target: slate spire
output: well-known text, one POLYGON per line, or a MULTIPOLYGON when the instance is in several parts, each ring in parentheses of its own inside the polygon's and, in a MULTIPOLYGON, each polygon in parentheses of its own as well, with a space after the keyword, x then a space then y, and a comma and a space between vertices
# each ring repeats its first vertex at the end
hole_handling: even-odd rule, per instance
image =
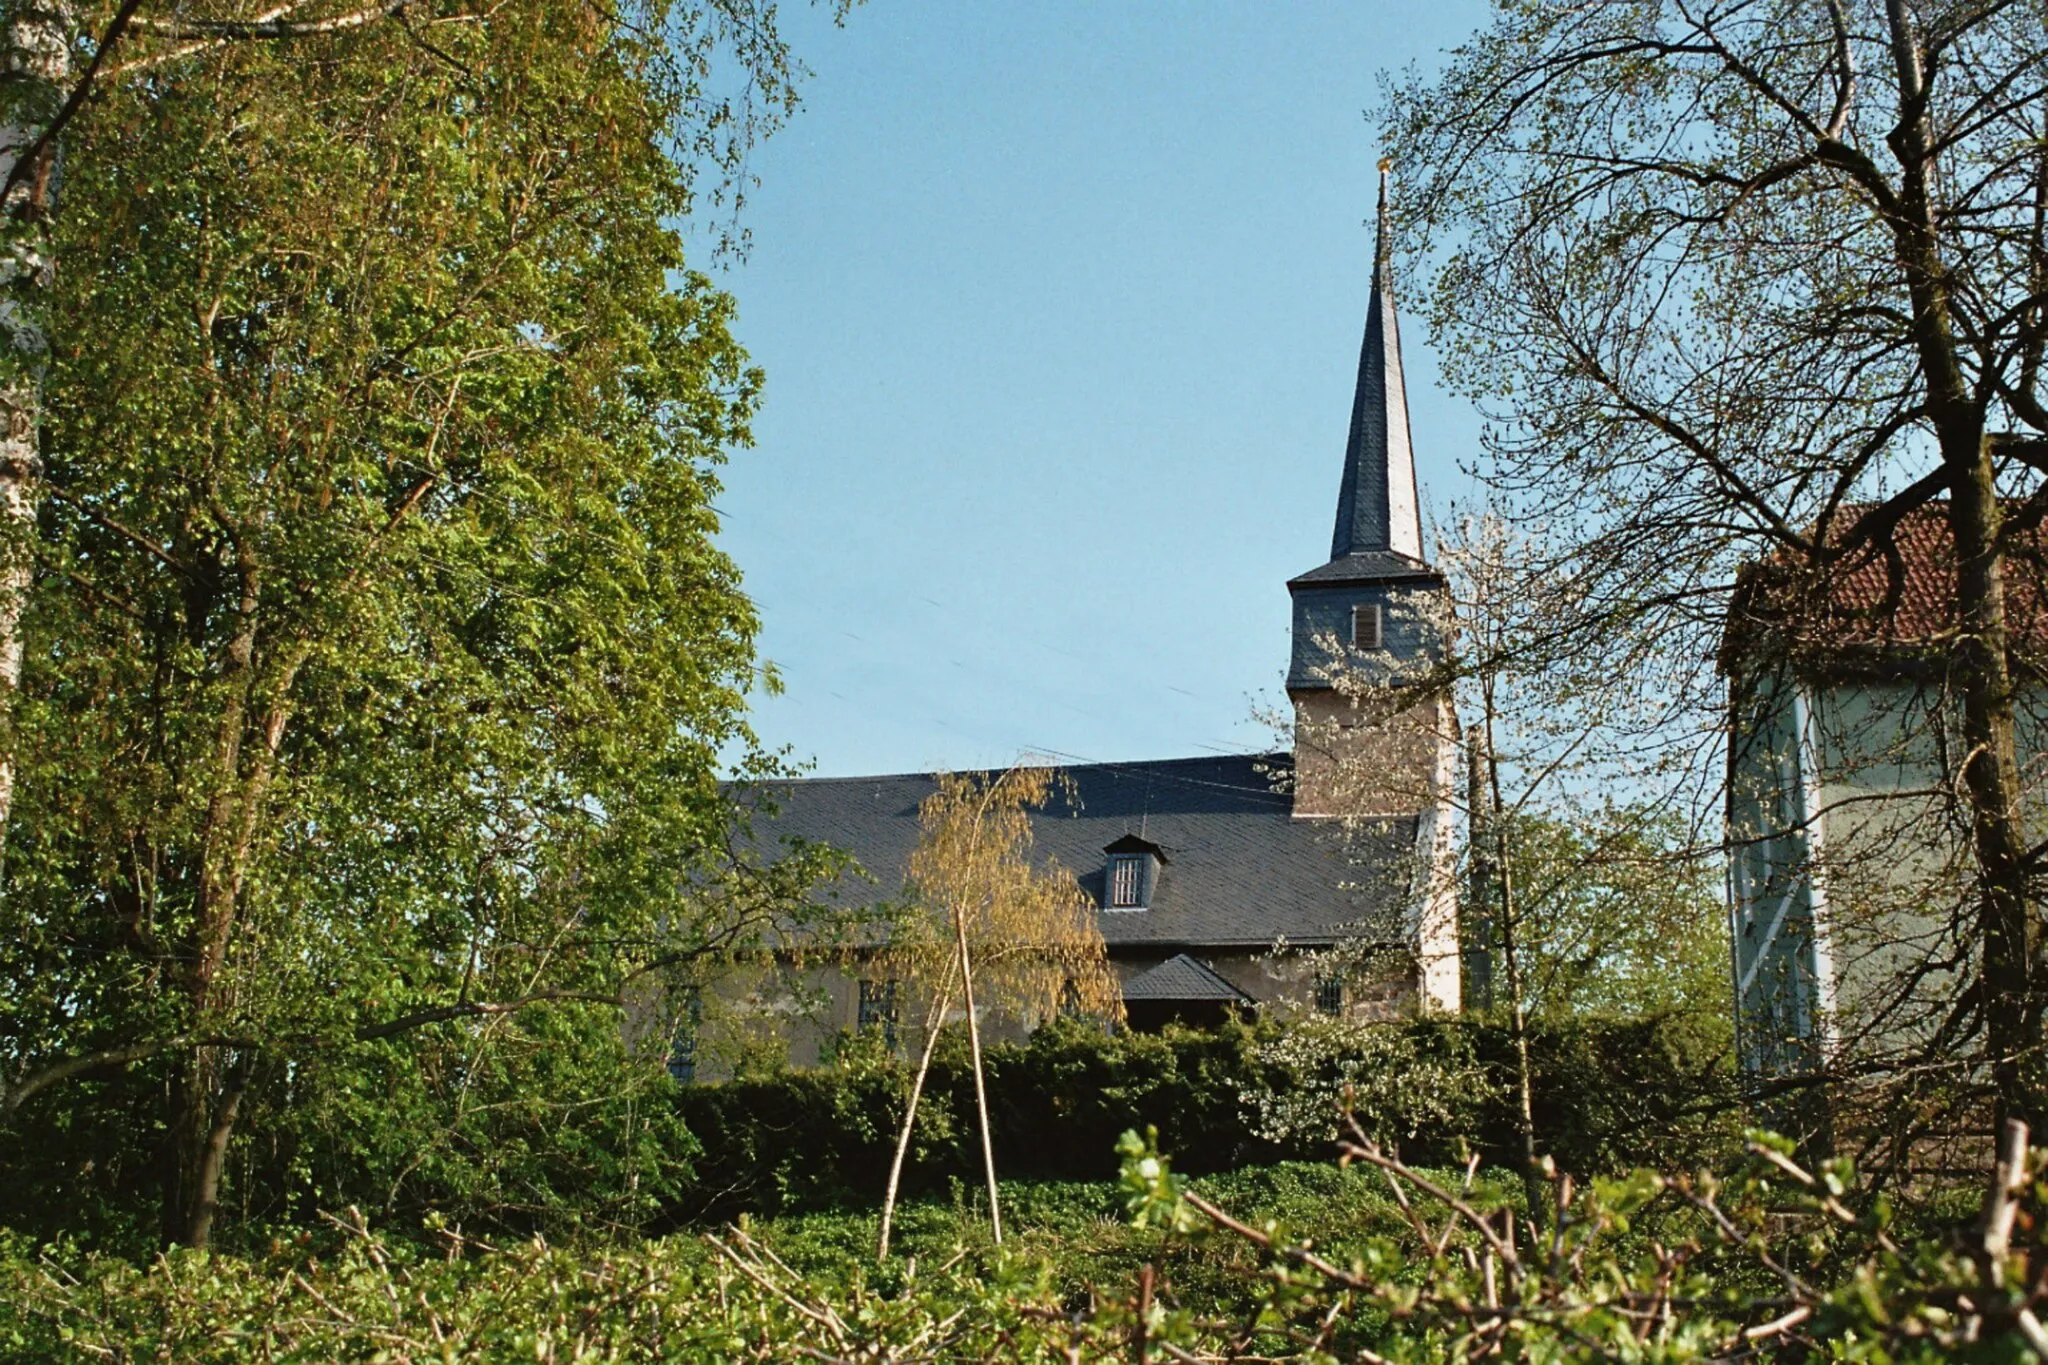
POLYGON ((1423 560, 1419 508, 1393 288, 1388 198, 1389 160, 1379 162, 1380 178, 1373 283, 1358 371, 1332 550, 1332 560, 1362 552, 1393 551, 1418 562, 1423 560))

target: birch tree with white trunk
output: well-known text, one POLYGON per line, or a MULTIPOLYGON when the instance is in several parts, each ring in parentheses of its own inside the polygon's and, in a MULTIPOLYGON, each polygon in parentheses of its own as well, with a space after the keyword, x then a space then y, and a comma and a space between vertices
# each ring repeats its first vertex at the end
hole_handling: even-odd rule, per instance
POLYGON ((732 302, 684 260, 681 229, 790 94, 794 70, 763 5, 608 10, 552 2, 146 12, 127 1, 81 20, 70 69, 21 120, 9 205, 16 445, 7 707, 11 837, 0 874, 0 1163, 19 1187, 90 1188, 116 1171, 160 1196, 163 1241, 206 1245, 231 1207, 254 1210, 320 1169, 328 1204, 401 1202, 464 1151, 482 1160, 441 1192, 508 1210, 547 1181, 492 1168, 510 1151, 546 1149, 547 1126, 498 1139, 465 1130, 560 1104, 583 1081, 612 1095, 659 1066, 625 1057, 620 1016, 653 980, 755 951, 803 911, 801 889, 738 853, 717 754, 755 752, 744 718, 756 620, 713 536, 717 464, 746 443, 762 380, 731 333, 732 302), (396 1075, 413 1100, 371 1124, 329 1120, 396 1075), (726 69, 763 104, 755 117, 709 85, 726 69), (51 214, 58 146, 66 155, 65 215, 51 214), (501 1085, 521 1099, 509 1108, 477 1099, 501 1085))
POLYGON ((955 996, 970 1041, 981 1152, 993 1237, 1001 1243, 999 1191, 982 1064, 982 1024, 1005 1023, 1028 1029, 1067 1011, 1113 1024, 1123 1018, 1122 995, 1096 919, 1096 907, 1068 869, 1034 860, 1031 813, 1061 799, 1066 790, 1056 768, 1017 766, 995 774, 938 774, 936 791, 920 805, 921 838, 906 870, 913 905, 875 965, 927 1007, 923 1044, 912 1080, 884 1199, 877 1257, 888 1255, 895 1202, 938 1032, 952 1021, 955 996))
POLYGON ((40 474, 41 373, 48 347, 48 294, 53 268, 46 224, 56 205, 56 123, 68 95, 75 22, 73 7, 50 0, 24 0, 9 7, 5 22, 6 52, 0 74, 0 180, 0 351, 0 860, 3 856, 15 782, 10 725, 13 696, 20 683, 22 660, 20 622, 32 574, 37 480, 40 474))
MULTIPOLYGON (((488 24, 496 8, 463 0, 378 0, 371 4, 290 0, 193 6, 165 0, 119 0, 93 5, 50 0, 10 0, 0 21, 6 51, 0 55, 0 859, 4 859, 18 769, 10 721, 22 671, 21 621, 34 575, 35 528, 45 456, 43 375, 50 343, 50 290, 62 267, 51 227, 62 206, 60 190, 67 133, 108 87, 180 74, 225 46, 258 42, 290 48, 314 40, 336 40, 394 23, 428 49, 439 26, 488 24)), ((620 7, 618 21, 664 45, 662 77, 682 95, 662 136, 670 152, 694 168, 712 166, 720 173, 705 198, 737 213, 751 184, 746 152, 794 109, 800 71, 779 34, 774 0, 717 0, 685 12, 656 0, 620 7)), ((746 232, 732 215, 711 234, 726 248, 744 249, 746 232)), ((824 0, 841 19, 857 0, 824 0)))

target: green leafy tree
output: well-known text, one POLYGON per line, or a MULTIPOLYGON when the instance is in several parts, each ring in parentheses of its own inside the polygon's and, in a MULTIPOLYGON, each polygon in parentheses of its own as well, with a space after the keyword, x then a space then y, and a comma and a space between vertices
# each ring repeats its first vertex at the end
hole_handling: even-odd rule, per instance
POLYGON ((1513 820, 1507 840, 1521 894, 1518 927, 1519 968, 1529 1009, 1536 1015, 1684 1013, 1727 1032, 1729 1021, 1728 950, 1724 907, 1713 865, 1695 854, 1681 824, 1669 812, 1617 805, 1584 822, 1528 811, 1513 820))
POLYGON ((702 17, 513 1, 483 16, 425 11, 342 35, 207 47, 100 86, 91 117, 72 126, 45 398, 49 447, 14 721, 20 780, 4 875, 6 1146, 67 1168, 54 1186, 159 1196, 165 1239, 204 1245, 223 1206, 276 1214, 349 1199, 408 1209, 423 1201, 518 1225, 557 1214, 583 1180, 621 1218, 653 1197, 636 1162, 682 1140, 659 1128, 660 1049, 628 1050, 622 1014, 658 1040, 660 1003, 715 961, 768 950, 805 884, 803 866, 753 867, 741 856, 717 755, 753 749, 743 721, 756 617, 713 538, 714 467, 747 433, 761 381, 730 334, 731 301, 685 267, 676 226, 693 206, 677 139, 713 135, 726 114, 706 104, 675 33, 702 17))
MULTIPOLYGON (((32 586, 34 524, 42 495, 44 387, 55 328, 58 277, 99 268, 64 236, 66 174, 109 145, 79 137, 103 108, 158 91, 174 94, 194 75, 229 107, 249 95, 249 108, 292 93, 302 66, 348 59, 375 61, 389 54, 387 27, 402 30, 402 42, 487 86, 518 77, 516 68, 492 70, 469 66, 468 44, 446 42, 451 29, 489 27, 502 17, 499 7, 456 0, 290 1, 278 6, 220 2, 162 5, 140 0, 11 0, 0 12, 0 49, 7 77, 0 81, 0 848, 8 835, 16 776, 16 746, 7 728, 23 663, 22 618, 32 586), (285 59, 218 62, 226 48, 268 46, 285 59)), ((777 30, 774 0, 711 0, 699 5, 650 0, 607 11, 606 22, 635 37, 642 73, 659 84, 672 121, 655 133, 692 166, 713 162, 726 173, 717 193, 737 204, 745 189, 747 149, 795 106, 794 67, 777 30), (734 78, 720 82, 729 56, 734 78)))

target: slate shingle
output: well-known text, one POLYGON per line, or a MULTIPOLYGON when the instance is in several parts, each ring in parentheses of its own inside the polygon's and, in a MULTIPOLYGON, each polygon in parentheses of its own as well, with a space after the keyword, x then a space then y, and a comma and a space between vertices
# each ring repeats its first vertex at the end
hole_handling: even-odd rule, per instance
POLYGON ((1328 586, 1393 582, 1409 580, 1441 580, 1441 573, 1428 565, 1392 551, 1366 551, 1346 554, 1289 580, 1290 585, 1317 585, 1328 586))
POLYGON ((1220 1001, 1235 1004, 1254 1004, 1252 998, 1193 957, 1183 952, 1133 977, 1123 985, 1123 996, 1126 1001, 1220 1001))
MULTIPOLYGON (((1365 920, 1379 925, 1398 904, 1413 870, 1417 820, 1411 816, 1348 832, 1337 821, 1294 818, 1290 795, 1273 787, 1292 761, 1278 753, 1064 767, 1074 796, 1056 799, 1032 818, 1036 854, 1072 870, 1099 907, 1105 902, 1106 847, 1128 833, 1143 836, 1166 854, 1149 909, 1098 913, 1109 948, 1143 953, 1165 948, 1264 949, 1280 939, 1302 947, 1330 943, 1365 920)), ((897 896, 918 835, 917 806, 935 787, 930 774, 899 774, 859 778, 796 780, 761 787, 779 813, 756 820, 757 839, 795 836, 848 850, 876 880, 873 885, 849 880, 837 890, 849 908, 897 896)))

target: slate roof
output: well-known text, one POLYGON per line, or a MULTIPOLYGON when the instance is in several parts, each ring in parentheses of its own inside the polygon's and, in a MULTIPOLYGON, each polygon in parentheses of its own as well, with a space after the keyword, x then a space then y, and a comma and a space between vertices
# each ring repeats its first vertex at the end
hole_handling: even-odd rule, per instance
POLYGON ((1334 586, 1361 583, 1375 583, 1416 579, 1439 580, 1441 576, 1438 571, 1428 565, 1393 551, 1361 551, 1345 555, 1289 580, 1289 586, 1334 586))
MULTIPOLYGON (((1106 847, 1126 834, 1141 834, 1166 854, 1148 909, 1099 912, 1099 924, 1113 953, 1186 947, 1260 949, 1281 938, 1302 945, 1328 944, 1364 917, 1393 908, 1413 866, 1417 818, 1403 817, 1347 834, 1336 821, 1293 818, 1289 794, 1274 790, 1274 772, 1285 774, 1292 759, 1279 753, 1064 767, 1074 798, 1057 798, 1034 817, 1034 851, 1072 870, 1099 907, 1106 901, 1106 847)), ((917 806, 935 787, 929 773, 762 783, 759 790, 779 811, 756 819, 756 840, 795 836, 848 850, 876 880, 873 885, 848 879, 836 890, 849 909, 900 895, 906 863, 918 839, 917 806)))
POLYGON ((1252 998, 1223 978, 1205 964, 1183 952, 1135 976, 1123 985, 1123 998, 1127 1001, 1153 1000, 1172 1001, 1222 1001, 1235 1004, 1253 1004, 1252 998))
POLYGON ((1373 284, 1359 360, 1331 558, 1338 561, 1359 552, 1403 551, 1417 559, 1423 554, 1417 488, 1393 286, 1387 164, 1382 162, 1373 284))

